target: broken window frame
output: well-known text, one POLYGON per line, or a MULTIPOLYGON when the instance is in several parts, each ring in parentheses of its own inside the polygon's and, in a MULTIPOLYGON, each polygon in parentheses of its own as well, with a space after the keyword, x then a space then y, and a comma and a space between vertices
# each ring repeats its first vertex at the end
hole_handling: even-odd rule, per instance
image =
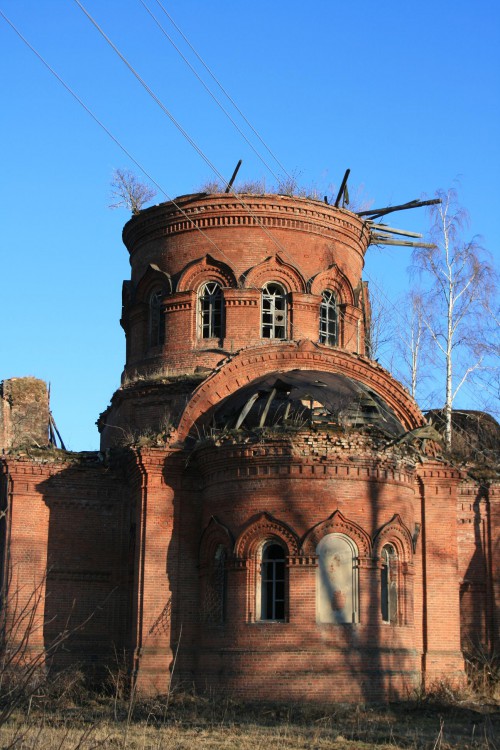
POLYGON ((337 346, 339 338, 339 321, 337 297, 332 290, 327 289, 322 292, 322 300, 320 304, 319 339, 319 343, 329 346, 337 346))
POLYGON ((201 285, 198 296, 198 337, 201 339, 221 339, 223 330, 224 306, 224 302, 221 284, 216 281, 209 281, 201 285))
POLYGON ((262 289, 261 331, 261 337, 265 339, 284 340, 287 338, 287 295, 286 291, 282 285, 276 282, 268 282, 262 289))

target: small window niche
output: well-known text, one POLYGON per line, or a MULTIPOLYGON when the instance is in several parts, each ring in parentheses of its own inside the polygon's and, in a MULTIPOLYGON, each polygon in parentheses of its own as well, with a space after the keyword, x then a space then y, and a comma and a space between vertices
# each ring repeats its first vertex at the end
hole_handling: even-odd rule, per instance
POLYGON ((156 289, 149 295, 149 346, 154 347, 162 345, 165 337, 164 314, 162 307, 162 302, 164 295, 163 289, 156 289))
POLYGON ((355 544, 344 534, 332 533, 323 537, 317 546, 316 550, 318 558, 317 579, 317 619, 318 623, 345 624, 358 622, 358 568, 357 564, 358 552, 355 544))
POLYGON ((206 580, 203 604, 203 621, 208 625, 222 625, 225 621, 227 580, 226 567, 227 553, 226 548, 222 545, 218 545, 208 571, 206 580))
POLYGON ((392 544, 388 544, 383 547, 381 555, 381 561, 382 565, 381 572, 381 613, 383 622, 395 625, 398 623, 398 560, 396 550, 392 544))

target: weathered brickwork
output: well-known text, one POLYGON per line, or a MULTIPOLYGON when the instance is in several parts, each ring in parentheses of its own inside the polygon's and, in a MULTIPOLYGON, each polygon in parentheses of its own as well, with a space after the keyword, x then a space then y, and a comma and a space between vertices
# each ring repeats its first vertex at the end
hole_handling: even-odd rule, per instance
MULTIPOLYGON (((167 691, 171 681, 252 699, 375 700, 407 696, 416 685, 442 679, 459 682, 464 679, 464 650, 478 642, 491 649, 498 646, 500 485, 476 481, 440 458, 440 450, 419 409, 402 385, 366 355, 366 324, 370 314, 366 285, 360 280, 370 232, 357 215, 316 201, 280 196, 245 196, 245 207, 228 195, 191 195, 145 210, 126 225, 123 237, 131 259, 131 280, 124 283, 122 320, 127 346, 122 384, 99 419, 102 454, 69 454, 51 449, 14 450, 4 409, 0 529, 4 586, 27 607, 34 586, 39 600, 29 646, 46 649, 69 622, 72 636, 55 658, 56 667, 78 662, 97 678, 117 652, 124 655, 132 679, 143 692, 167 691)), ((37 412, 42 431, 49 415, 43 408, 37 412)))
POLYGON ((0 383, 0 449, 17 448, 24 445, 31 445, 46 446, 48 442, 49 409, 48 390, 45 382, 32 377, 6 379, 0 383))

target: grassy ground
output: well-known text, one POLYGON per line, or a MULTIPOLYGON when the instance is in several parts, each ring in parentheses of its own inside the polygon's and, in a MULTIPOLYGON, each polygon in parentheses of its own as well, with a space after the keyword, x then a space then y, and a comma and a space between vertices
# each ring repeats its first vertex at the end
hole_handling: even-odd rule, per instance
POLYGON ((0 746, 3 750, 13 747, 20 749, 88 750, 99 747, 110 748, 184 750, 199 748, 230 750, 320 750, 328 748, 335 750, 421 750, 446 750, 450 748, 499 750, 500 711, 497 703, 461 702, 428 697, 402 704, 373 707, 334 705, 322 706, 267 704, 245 704, 221 698, 209 699, 185 694, 172 695, 168 703, 159 699, 131 704, 111 699, 86 699, 80 703, 72 701, 62 705, 31 703, 23 711, 18 710, 0 730, 0 746))

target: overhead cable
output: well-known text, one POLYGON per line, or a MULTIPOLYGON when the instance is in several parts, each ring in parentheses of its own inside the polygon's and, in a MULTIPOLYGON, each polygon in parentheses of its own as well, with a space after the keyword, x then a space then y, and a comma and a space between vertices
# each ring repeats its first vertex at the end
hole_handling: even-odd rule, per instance
POLYGON ((257 131, 251 124, 244 114, 230 95, 218 80, 215 75, 196 50, 168 12, 160 1, 161 0, 155 0, 175 28, 182 37, 215 82, 248 126, 256 136, 280 168, 289 179, 293 181, 293 178, 267 145, 257 131))
POLYGON ((138 168, 157 188, 164 197, 174 205, 196 230, 200 232, 209 243, 229 262, 231 261, 224 252, 193 220, 176 202, 132 155, 128 150, 111 132, 74 91, 61 77, 23 35, 9 18, 0 10, 0 14, 24 43, 36 56, 50 72, 103 130, 138 168))
POLYGON ((269 172, 271 173, 275 180, 279 183, 280 179, 250 141, 224 106, 210 89, 186 57, 149 8, 143 0, 139 1, 157 25, 160 30, 178 53, 208 93, 234 126, 269 172))
POLYGON ((168 109, 129 62, 103 30, 92 16, 85 8, 79 0, 74 0, 96 29, 99 32, 153 99, 210 168, 225 185, 230 188, 230 192, 254 220, 255 222, 276 246, 279 250, 287 255, 291 259, 293 264, 300 269, 299 265, 282 244, 267 228, 262 222, 258 216, 236 191, 232 188, 215 166, 180 124, 168 109))

